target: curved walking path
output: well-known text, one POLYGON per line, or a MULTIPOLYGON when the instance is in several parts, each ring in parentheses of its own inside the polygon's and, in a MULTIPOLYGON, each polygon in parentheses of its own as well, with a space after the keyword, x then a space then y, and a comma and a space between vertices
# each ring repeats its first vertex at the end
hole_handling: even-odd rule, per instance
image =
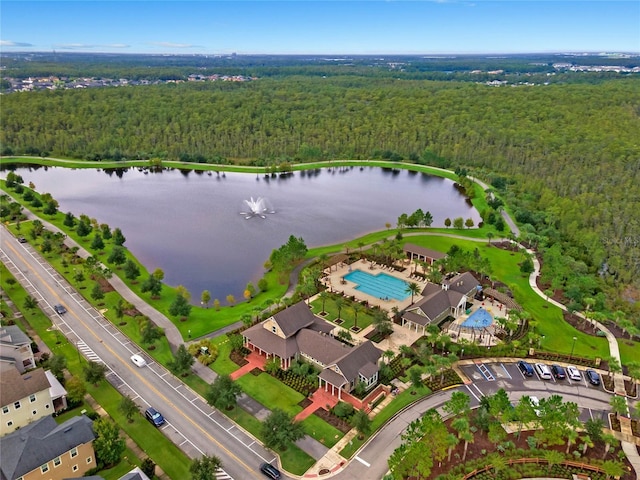
MULTIPOLYGON (((620 417, 622 435, 628 440, 621 440, 621 446, 626 456, 636 473, 636 478, 640 478, 640 454, 634 441, 631 429, 631 423, 629 417, 620 417)), ((537 279, 540 273, 540 264, 533 250, 527 249, 526 251, 533 256, 534 271, 529 275, 529 285, 541 298, 563 310, 568 311, 566 306, 548 297, 541 291, 537 285, 537 279)), ((609 346, 610 356, 616 359, 622 366, 618 342, 616 338, 608 328, 599 322, 593 320, 589 320, 597 328, 606 335, 609 346)), ((613 374, 615 394, 621 396, 627 401, 627 408, 629 408, 624 381, 622 374, 613 374)), ((573 313, 583 319, 587 318, 581 313, 573 313)))

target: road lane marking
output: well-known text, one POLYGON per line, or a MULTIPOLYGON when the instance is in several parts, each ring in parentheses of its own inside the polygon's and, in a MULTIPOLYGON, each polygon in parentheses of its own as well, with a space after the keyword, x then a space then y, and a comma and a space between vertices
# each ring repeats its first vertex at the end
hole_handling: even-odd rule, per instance
POLYGON ((362 459, 358 456, 356 456, 355 459, 364 465, 369 468, 371 466, 370 463, 369 463, 362 459))
POLYGON ((512 377, 509 373, 505 365, 501 363, 502 364, 500 364, 505 373, 508 377, 510 379, 512 379, 512 377))
MULTIPOLYGON (((205 437, 211 440, 214 444, 218 445, 220 449, 224 451, 240 465, 253 475, 255 473, 254 469, 238 458, 234 453, 229 450, 221 443, 212 436, 199 424, 190 418, 188 415, 182 414, 183 417, 197 429, 203 433, 205 437)), ((149 389, 153 391, 169 405, 173 405, 164 394, 152 385, 138 372, 106 344, 101 342, 104 347, 116 358, 120 360, 123 365, 132 373, 140 378, 143 383, 146 384, 149 389)), ((69 313, 81 324, 100 342, 100 338, 87 323, 80 318, 71 310, 69 313)), ((47 283, 39 273, 34 270, 29 271, 38 278, 39 278, 45 288, 55 297, 57 294, 47 283)), ((21 254, 7 242, 7 245, 25 264, 30 265, 21 254)), ((58 284, 56 286, 61 287, 69 296, 70 294, 66 286, 58 284)), ((257 452, 250 449, 252 453, 262 460, 265 459, 257 452)), ((66 325, 79 340, 80 336, 70 327, 66 325)), ((201 454, 205 454, 197 446, 189 441, 201 454)), ((47 306, 51 307, 40 293, 40 296, 47 306)), ((37 262, 37 258, 29 251, 29 255, 37 262)), ((239 443, 246 446, 243 442, 236 437, 232 435, 239 443)), ((136 391, 123 381, 132 392, 136 391)), ((66 323, 62 317, 58 315, 62 323, 66 323)), ((89 313, 85 307, 78 305, 88 313, 89 313)), ((181 432, 177 432, 184 438, 187 439, 181 432)), ((220 426, 218 422, 212 419, 213 422, 220 426)), ((38 290, 29 282, 36 292, 38 290)), ((197 409, 206 415, 200 408, 197 409)), ((23 278, 28 281, 24 274, 23 278)), ((117 373, 113 372, 117 377, 117 373)))
POLYGON ((469 386, 470 385, 464 385, 471 394, 477 401, 480 401, 480 398, 473 392, 469 386))

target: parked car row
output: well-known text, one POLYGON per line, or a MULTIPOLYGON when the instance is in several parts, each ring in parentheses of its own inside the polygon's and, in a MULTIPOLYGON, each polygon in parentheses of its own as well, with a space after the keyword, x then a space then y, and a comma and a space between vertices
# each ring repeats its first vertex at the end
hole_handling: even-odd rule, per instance
MULTIPOLYGON (((517 367, 525 377, 532 377, 536 372, 540 379, 549 380, 553 377, 558 380, 563 380, 568 378, 574 381, 582 381, 582 375, 580 370, 574 366, 568 366, 565 368, 556 364, 549 366, 543 363, 537 363, 533 366, 524 360, 517 361, 517 367)), ((587 380, 591 385, 598 386, 601 384, 601 379, 599 374, 593 369, 586 369, 585 376, 587 380)))

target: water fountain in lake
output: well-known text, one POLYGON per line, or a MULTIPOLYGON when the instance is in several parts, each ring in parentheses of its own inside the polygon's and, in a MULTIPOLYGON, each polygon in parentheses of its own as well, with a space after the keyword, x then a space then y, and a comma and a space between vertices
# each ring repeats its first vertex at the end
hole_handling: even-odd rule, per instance
POLYGON ((248 200, 244 200, 243 208, 248 208, 248 210, 240 212, 247 219, 258 216, 264 219, 267 216, 264 214, 271 214, 276 213, 268 199, 261 197, 256 198, 256 200, 252 197, 248 200))

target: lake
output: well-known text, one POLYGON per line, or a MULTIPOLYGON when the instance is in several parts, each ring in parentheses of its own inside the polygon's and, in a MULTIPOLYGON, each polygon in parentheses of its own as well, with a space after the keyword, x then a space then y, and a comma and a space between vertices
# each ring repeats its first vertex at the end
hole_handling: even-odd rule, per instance
POLYGON ((286 177, 267 178, 262 175, 235 173, 201 173, 170 170, 154 173, 131 169, 115 172, 105 170, 21 167, 17 170, 27 185, 32 181, 40 193, 49 192, 58 201, 62 212, 72 211, 76 216, 84 214, 122 230, 127 240, 125 246, 151 271, 160 267, 165 273, 165 284, 183 285, 192 293, 192 301, 198 302, 202 291, 206 289, 225 306, 225 296, 232 293, 239 302, 248 282, 257 282, 264 272, 264 265, 272 250, 284 244, 290 235, 303 238, 308 247, 345 242, 369 232, 383 230, 387 222, 395 227, 399 214, 410 214, 419 208, 432 214, 434 221, 432 226, 444 226, 445 218, 472 218, 477 226, 480 215, 457 190, 451 180, 403 170, 392 170, 375 167, 345 167, 296 172, 286 177), (244 200, 263 196, 273 205, 275 213, 248 219, 239 213, 247 210, 244 200))

